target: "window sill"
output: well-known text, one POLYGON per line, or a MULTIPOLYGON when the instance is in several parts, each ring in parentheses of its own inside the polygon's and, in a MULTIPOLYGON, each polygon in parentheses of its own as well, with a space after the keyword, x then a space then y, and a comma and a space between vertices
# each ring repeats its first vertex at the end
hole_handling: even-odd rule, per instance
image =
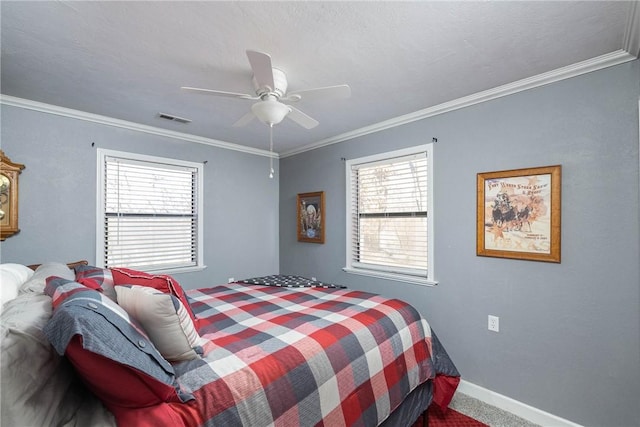
POLYGON ((391 280, 424 286, 436 286, 439 282, 419 277, 400 274, 381 271, 370 270, 362 269, 358 269, 350 267, 345 267, 341 269, 347 273, 391 280))
POLYGON ((169 275, 179 273, 183 273, 203 271, 208 267, 203 265, 201 266, 182 267, 166 269, 148 270, 144 271, 151 274, 165 274, 169 275))

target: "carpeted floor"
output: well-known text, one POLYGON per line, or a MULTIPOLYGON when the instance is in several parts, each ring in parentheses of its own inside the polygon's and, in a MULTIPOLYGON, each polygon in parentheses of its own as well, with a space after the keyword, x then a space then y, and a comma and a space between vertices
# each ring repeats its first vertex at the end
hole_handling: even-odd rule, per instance
POLYGON ((457 392, 454 397, 449 407, 472 418, 480 421, 491 427, 540 427, 536 424, 532 423, 509 412, 500 409, 464 394, 457 392))
MULTIPOLYGON (((457 391, 449 407, 445 414, 437 406, 433 405, 429 408, 429 427, 540 427, 511 413, 510 413, 458 392, 457 391)), ((420 417, 412 427, 422 427, 424 424, 420 417)))

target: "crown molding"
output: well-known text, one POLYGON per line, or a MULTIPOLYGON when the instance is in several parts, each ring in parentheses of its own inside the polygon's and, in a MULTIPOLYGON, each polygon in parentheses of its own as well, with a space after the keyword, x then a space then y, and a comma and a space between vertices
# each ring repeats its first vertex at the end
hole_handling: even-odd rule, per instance
POLYGON ((521 80, 444 103, 358 129, 329 138, 291 150, 281 153, 280 158, 288 157, 319 148, 395 127, 488 101, 584 74, 634 60, 635 56, 624 50, 620 50, 521 80))
POLYGON ((638 57, 640 56, 640 6, 638 1, 632 1, 630 7, 623 43, 623 49, 633 56, 638 57))
POLYGON ((100 124, 120 128, 196 143, 212 146, 224 149, 242 152, 261 156, 278 158, 278 154, 263 150, 190 134, 168 130, 109 117, 67 108, 11 96, 0 94, 0 104, 42 112, 100 124))

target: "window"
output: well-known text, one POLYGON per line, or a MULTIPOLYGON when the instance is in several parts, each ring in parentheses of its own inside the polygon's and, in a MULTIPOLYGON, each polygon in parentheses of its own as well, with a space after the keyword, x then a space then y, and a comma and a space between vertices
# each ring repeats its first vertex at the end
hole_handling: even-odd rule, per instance
POLYGON ((347 161, 347 259, 345 271, 352 273, 369 275, 423 284, 435 284, 433 277, 433 245, 431 173, 432 167, 432 145, 426 145, 347 161))
POLYGON ((202 164, 114 151, 98 149, 98 191, 97 250, 98 264, 105 267, 125 267, 147 271, 182 271, 202 268, 202 217, 201 212, 202 164))

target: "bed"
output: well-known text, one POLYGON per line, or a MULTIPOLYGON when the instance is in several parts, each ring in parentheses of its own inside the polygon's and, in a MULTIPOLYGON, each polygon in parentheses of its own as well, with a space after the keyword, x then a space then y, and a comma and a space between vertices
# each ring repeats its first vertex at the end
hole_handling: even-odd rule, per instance
POLYGON ((174 278, 123 269, 104 269, 90 266, 84 261, 67 265, 54 262, 26 267, 15 264, 1 264, 3 302, 1 319, 2 337, 1 425, 128 426, 386 426, 427 425, 426 409, 433 402, 446 409, 459 380, 458 372, 427 323, 411 305, 399 300, 292 276, 272 276, 184 291, 174 278))

